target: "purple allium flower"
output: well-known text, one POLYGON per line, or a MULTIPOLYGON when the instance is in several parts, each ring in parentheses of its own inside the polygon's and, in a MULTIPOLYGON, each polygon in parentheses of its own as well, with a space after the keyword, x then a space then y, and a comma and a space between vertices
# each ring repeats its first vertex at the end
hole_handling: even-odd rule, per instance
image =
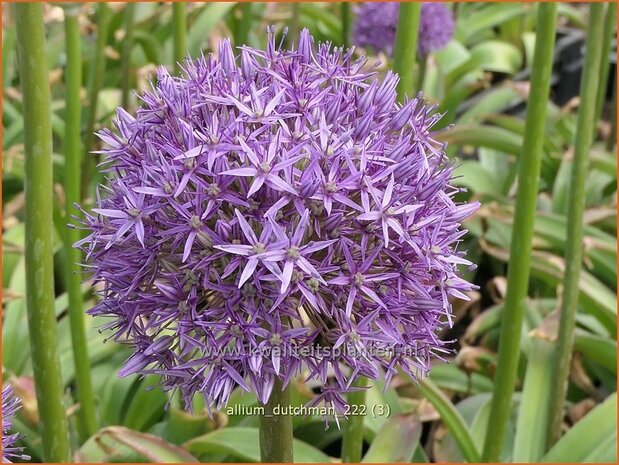
POLYGON ((398 19, 399 7, 399 3, 395 2, 376 3, 375 2, 362 3, 355 7, 356 19, 353 29, 353 43, 364 48, 369 48, 376 53, 384 53, 390 57, 393 53, 398 19))
MULTIPOLYGON (((398 19, 399 3, 395 2, 383 3, 374 3, 370 2, 361 4, 357 9, 357 18, 353 33, 355 44, 364 47, 368 47, 377 53, 382 52, 388 55, 392 55, 394 46, 398 19)), ((427 55, 446 46, 453 36, 454 24, 452 12, 448 7, 440 3, 424 3, 421 8, 418 39, 418 53, 423 56, 427 55)))
POLYGON ((421 8, 418 41, 418 53, 422 56, 426 56, 435 51, 444 48, 451 40, 453 36, 455 26, 451 9, 447 6, 441 3, 424 3, 421 8))
POLYGON ((296 50, 278 50, 272 32, 265 51, 241 46, 236 57, 228 39, 220 41, 217 58, 211 55, 183 63, 183 77, 172 77, 161 67, 153 91, 145 94, 135 117, 119 108, 115 132, 105 129, 100 134, 109 186, 101 188, 93 212, 85 212, 85 224, 90 233, 81 243, 95 281, 101 285, 101 301, 89 313, 112 318, 105 328, 114 332, 114 340, 131 344, 135 350, 119 374, 161 374, 164 389, 180 391, 188 406, 195 393, 201 393, 210 407, 222 408, 236 386, 255 393, 261 402, 267 402, 277 377, 285 384, 300 374, 324 387, 316 402, 324 401, 341 407, 343 394, 358 375, 389 380, 401 369, 414 378, 427 375, 431 355, 447 352, 435 333, 451 321, 451 297, 466 299, 473 286, 457 276, 458 265, 472 266, 457 247, 464 233, 459 224, 476 210, 479 204, 456 204, 452 198, 459 190, 451 185, 452 169, 441 144, 433 139, 432 127, 440 118, 418 97, 399 105, 396 100, 397 76, 389 72, 381 83, 363 71, 364 59, 353 61, 352 54, 320 43, 316 48, 308 31, 303 30, 296 50))
POLYGON ((7 384, 2 390, 2 463, 11 463, 11 458, 28 459, 30 458, 22 453, 23 448, 15 446, 16 441, 19 439, 20 435, 16 433, 12 434, 9 433, 12 427, 12 421, 17 411, 20 407, 20 399, 14 395, 12 386, 7 384))

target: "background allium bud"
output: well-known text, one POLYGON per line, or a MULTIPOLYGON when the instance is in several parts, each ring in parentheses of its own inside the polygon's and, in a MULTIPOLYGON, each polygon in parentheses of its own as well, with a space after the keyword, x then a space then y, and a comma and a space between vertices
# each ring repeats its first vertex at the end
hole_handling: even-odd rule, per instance
POLYGON ((20 407, 20 400, 14 395, 12 387, 9 384, 2 388, 2 463, 10 463, 12 459, 16 458, 25 459, 29 459, 29 457, 21 453, 23 449, 15 446, 16 441, 19 439, 20 435, 16 433, 12 434, 10 432, 12 425, 13 419, 17 411, 20 407))
MULTIPOLYGON (((398 19, 399 3, 395 2, 383 3, 375 3, 370 2, 359 5, 356 9, 356 21, 353 32, 354 43, 365 48, 370 48, 376 53, 381 52, 391 56, 393 52, 398 19)), ((449 7, 440 3, 424 3, 421 8, 417 49, 420 55, 425 56, 446 46, 453 36, 454 24, 452 12, 449 7)))
POLYGON ((179 389, 186 401, 200 392, 209 406, 223 407, 236 386, 255 393, 263 403, 269 398, 276 376, 286 383, 299 374, 324 386, 316 401, 342 407, 342 395, 358 375, 390 379, 400 368, 414 378, 428 374, 430 355, 446 351, 435 333, 449 323, 452 297, 463 298, 473 286, 457 276, 458 265, 471 266, 457 246, 464 233, 459 223, 476 209, 478 204, 458 205, 452 200, 458 189, 450 185, 452 170, 441 145, 433 139, 432 127, 438 119, 419 97, 400 105, 395 101, 397 77, 390 72, 381 83, 362 71, 364 60, 353 61, 350 53, 320 43, 316 48, 308 31, 303 30, 296 51, 279 50, 271 33, 266 51, 245 47, 233 51, 228 40, 221 40, 217 54, 185 62, 183 77, 173 77, 160 68, 153 91, 143 96, 143 103, 135 118, 119 108, 115 131, 101 131, 110 186, 101 189, 96 206, 84 220, 91 234, 81 242, 95 281, 102 284, 101 301, 90 313, 107 317, 116 340, 132 344, 134 353, 120 372, 161 374, 165 389, 179 389))
POLYGON ((397 24, 398 20, 399 4, 395 2, 376 3, 372 2, 368 2, 360 4, 354 8, 356 15, 355 23, 353 29, 353 43, 364 48, 369 48, 376 53, 384 53, 391 57, 394 49, 397 24))
POLYGON ((446 5, 439 3, 424 3, 421 8, 418 41, 418 53, 422 56, 426 56, 434 51, 439 50, 446 46, 452 39, 455 25, 451 9, 446 5))

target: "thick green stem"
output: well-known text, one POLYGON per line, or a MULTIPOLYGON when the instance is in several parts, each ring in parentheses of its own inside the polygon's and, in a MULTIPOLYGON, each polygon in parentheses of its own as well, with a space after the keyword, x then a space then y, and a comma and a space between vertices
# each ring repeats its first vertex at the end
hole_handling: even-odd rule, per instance
POLYGON ((104 2, 98 3, 97 24, 97 37, 94 61, 90 67, 89 84, 89 97, 88 116, 84 144, 85 155, 82 164, 82 179, 81 192, 83 200, 89 195, 88 189, 91 178, 94 174, 97 158, 90 152, 93 148, 94 135, 98 103, 98 99, 106 64, 105 51, 109 27, 112 15, 112 11, 109 6, 104 2))
POLYGON ((42 3, 18 3, 15 7, 20 78, 22 83, 25 151, 25 197, 26 201, 25 220, 26 298, 32 362, 40 422, 40 436, 42 440, 44 462, 67 462, 70 458, 70 449, 67 418, 64 411, 62 381, 57 350, 53 266, 52 140, 50 96, 42 3))
POLYGON ((123 40, 121 63, 122 89, 122 107, 129 111, 131 85, 133 81, 131 74, 131 53, 133 45, 135 7, 135 3, 127 2, 125 8, 124 16, 125 24, 125 34, 123 40))
POLYGON ((181 73, 180 65, 186 57, 187 51, 187 29, 186 18, 185 3, 181 2, 175 2, 172 4, 173 20, 173 37, 174 61, 175 73, 181 73))
POLYGON ((277 377, 269 400, 264 406, 264 413, 260 419, 260 428, 259 435, 260 441, 261 461, 264 463, 289 463, 293 462, 293 435, 292 416, 288 414, 291 404, 291 398, 290 385, 282 390, 282 383, 277 377))
POLYGON ((425 74, 426 74, 428 58, 429 57, 425 56, 419 58, 419 67, 416 88, 418 91, 422 91, 425 79, 425 74))
POLYGON ((300 3, 296 2, 291 4, 291 18, 289 30, 289 35, 291 43, 294 42, 298 43, 299 33, 300 11, 300 3))
MULTIPOLYGON (((77 222, 71 217, 80 213, 72 206, 81 201, 80 191, 81 171, 81 94, 82 74, 81 41, 78 17, 76 7, 65 9, 65 28, 67 63, 65 75, 66 85, 65 146, 65 163, 64 180, 66 221, 77 227, 77 222)), ((65 229, 66 280, 69 302, 69 313, 76 379, 77 396, 80 406, 80 416, 85 438, 89 437, 97 431, 96 410, 90 368, 89 352, 85 328, 80 271, 81 253, 72 245, 80 239, 79 229, 69 227, 65 229)))
POLYGON ((603 46, 601 56, 599 80, 599 84, 597 92, 595 116, 597 124, 601 116, 607 91, 610 67, 610 59, 609 57, 613 38, 615 32, 617 5, 614 1, 608 4, 604 26, 603 46))
POLYGON ((342 45, 346 50, 350 45, 351 18, 351 4, 348 2, 341 2, 341 12, 342 34, 342 45))
MULTIPOLYGON (((363 410, 362 408, 365 404, 366 394, 366 389, 360 389, 362 390, 350 392, 347 396, 347 400, 349 407, 349 416, 343 428, 342 449, 341 458, 343 463, 357 463, 361 461, 362 455, 364 432, 363 426, 364 416, 360 414, 363 410)), ((368 383, 367 377, 359 376, 352 384, 353 387, 365 388, 368 383)))
POLYGON ((565 254, 565 266, 557 351, 558 353, 552 373, 553 385, 553 396, 550 406, 550 421, 548 442, 551 446, 560 437, 569 372, 569 368, 573 346, 575 318, 578 302, 580 271, 582 264, 582 255, 583 219, 585 204, 585 183, 588 169, 589 157, 596 121, 596 97, 603 44, 603 29, 598 26, 602 20, 604 4, 590 4, 589 25, 587 30, 585 60, 581 82, 577 129, 574 148, 574 155, 569 193, 568 214, 568 225, 565 254))
POLYGON ((393 68, 400 78, 397 89, 399 102, 403 102, 406 95, 411 98, 416 84, 414 74, 417 47, 418 33, 421 3, 415 2, 400 3, 395 43, 394 60, 393 68))
POLYGON ((544 3, 539 5, 536 31, 537 37, 533 62, 531 81, 522 152, 519 163, 518 187, 514 217, 514 223, 517 227, 512 236, 508 272, 507 293, 501 319, 501 325, 499 341, 499 353, 489 420, 482 457, 482 461, 497 462, 500 458, 510 414, 520 355, 520 339, 530 272, 530 258, 532 246, 533 227, 536 211, 539 177, 543 152, 544 131, 553 59, 556 26, 557 8, 556 3, 544 3))
POLYGON ((236 45, 247 45, 248 41, 249 33, 251 27, 252 15, 252 4, 249 2, 245 2, 240 4, 241 12, 241 16, 239 26, 238 36, 236 45))

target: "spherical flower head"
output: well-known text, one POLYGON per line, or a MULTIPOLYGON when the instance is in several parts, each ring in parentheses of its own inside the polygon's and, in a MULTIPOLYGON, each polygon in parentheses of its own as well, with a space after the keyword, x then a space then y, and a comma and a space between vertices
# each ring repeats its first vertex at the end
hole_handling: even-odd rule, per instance
POLYGON ((326 44, 315 45, 308 31, 303 29, 294 50, 279 49, 271 32, 266 50, 244 47, 234 50, 227 39, 221 41, 217 53, 183 63, 183 76, 173 77, 161 68, 152 92, 146 93, 135 118, 119 108, 114 132, 105 128, 100 134, 109 186, 100 188, 96 207, 85 213, 85 226, 91 234, 77 244, 85 250, 88 263, 102 300, 89 313, 111 318, 106 326, 118 341, 131 344, 135 352, 120 371, 121 377, 133 373, 161 375, 164 389, 179 390, 188 405, 195 394, 201 394, 209 407, 222 408, 235 388, 253 392, 262 403, 267 402, 277 377, 285 385, 300 374, 324 387, 316 401, 342 407, 342 395, 358 375, 389 380, 399 368, 414 378, 428 374, 431 354, 446 352, 436 333, 450 323, 452 297, 465 299, 473 286, 458 276, 458 266, 473 266, 457 247, 464 233, 459 224, 479 207, 475 204, 456 204, 453 197, 459 190, 451 185, 452 169, 441 144, 434 140, 432 126, 441 118, 418 97, 399 104, 396 99, 397 76, 389 72, 381 82, 364 71, 365 61, 326 44))
POLYGON ((418 41, 418 53, 422 56, 426 56, 433 52, 443 48, 452 40, 455 26, 451 9, 447 6, 441 3, 424 3, 421 8, 418 41))
POLYGON ((397 2, 387 2, 383 3, 368 2, 362 3, 355 7, 356 19, 353 29, 353 43, 364 48, 368 48, 377 53, 384 53, 389 56, 393 54, 398 19, 399 5, 397 2))
POLYGON ((2 463, 11 463, 11 459, 19 458, 20 459, 29 459, 28 456, 22 454, 23 448, 14 446, 16 442, 20 437, 18 433, 10 434, 14 417, 17 411, 20 407, 20 399, 14 395, 11 385, 6 385, 2 390, 2 463))
MULTIPOLYGON (((376 53, 384 53, 389 56, 393 54, 398 19, 399 3, 395 2, 383 3, 363 3, 356 8, 356 21, 353 31, 354 44, 371 49, 376 53)), ((434 51, 439 50, 447 45, 453 36, 454 24, 452 12, 448 7, 440 3, 424 3, 421 7, 419 26, 417 51, 420 55, 425 57, 434 51)))

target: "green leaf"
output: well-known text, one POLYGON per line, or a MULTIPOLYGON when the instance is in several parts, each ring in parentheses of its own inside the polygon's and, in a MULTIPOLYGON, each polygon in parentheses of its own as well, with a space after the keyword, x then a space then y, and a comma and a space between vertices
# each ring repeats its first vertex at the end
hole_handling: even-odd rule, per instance
POLYGON ((330 445, 342 438, 342 423, 340 423, 340 428, 332 428, 325 429, 325 421, 321 419, 318 421, 306 421, 294 429, 294 436, 305 442, 311 443, 315 447, 321 450, 325 450, 330 445))
POLYGON ((491 330, 499 327, 501 319, 501 313, 504 305, 500 303, 487 308, 473 319, 473 320, 467 327, 464 335, 463 340, 471 344, 475 342, 476 339, 482 336, 491 330))
MULTIPOLYGON (((500 127, 501 127, 519 135, 523 136, 525 132, 525 122, 521 118, 514 116, 502 114, 494 114, 487 114, 484 121, 500 127)), ((556 134, 549 121, 545 127, 544 140, 543 142, 545 151, 548 155, 553 156, 562 150, 562 141, 556 134)), ((542 162, 547 164, 551 160, 546 160, 542 162)))
POLYGON ((502 187, 506 178, 509 174, 510 168, 510 159, 502 153, 491 149, 481 147, 478 150, 478 158, 481 166, 487 171, 492 173, 502 187))
POLYGON ((441 416, 441 419, 455 440, 463 456, 470 462, 479 462, 480 458, 478 450, 474 443, 470 433, 469 428, 459 411, 454 406, 444 393, 428 378, 419 382, 419 390, 432 404, 441 416))
POLYGON ((423 447, 416 447, 411 462, 414 463, 430 463, 430 461, 423 447))
MULTIPOLYGON (((102 419, 105 423, 113 425, 121 424, 129 401, 129 395, 133 392, 133 388, 137 381, 137 376, 131 376, 123 378, 118 378, 117 373, 118 367, 111 367, 111 371, 110 376, 102 389, 100 396, 101 400, 101 405, 102 419)), ((118 363, 122 364, 123 360, 118 363)))
MULTIPOLYGON (((585 243, 587 245, 584 249, 584 263, 591 272, 609 286, 615 287, 617 275, 617 249, 616 238, 594 226, 585 225, 584 229, 585 243)), ((565 248, 567 229, 567 217, 563 215, 547 212, 538 212, 535 218, 534 227, 535 236, 545 243, 536 241, 536 248, 553 251, 558 254, 562 254, 565 248)), ((492 223, 499 221, 507 225, 513 226, 513 209, 506 207, 493 208, 488 221, 492 223)))
POLYGON ((542 459, 542 462, 553 462, 557 463, 564 462, 576 463, 589 462, 597 462, 616 463, 617 459, 616 451, 617 447, 617 396, 616 391, 601 404, 597 406, 569 430, 552 448, 542 459))
POLYGON ((438 134, 436 138, 440 141, 459 146, 464 145, 470 145, 476 147, 486 147, 511 154, 516 155, 520 154, 523 141, 522 137, 512 132, 502 128, 484 125, 459 125, 438 134))
MULTIPOLYGON (((510 106, 522 101, 524 99, 513 86, 504 85, 487 91, 482 94, 477 98, 471 100, 472 104, 470 108, 465 111, 458 119, 458 124, 471 124, 478 123, 489 116, 502 111, 510 106)), ((511 128, 505 128, 514 131, 511 128)))
MULTIPOLYGON (((492 428, 492 425, 488 425, 491 408, 491 399, 489 398, 477 411, 470 428, 470 433, 475 446, 480 450, 482 450, 484 441, 487 433, 488 428, 492 428)), ((501 461, 506 462, 510 461, 510 457, 512 453, 512 449, 514 430, 513 424, 510 417, 508 421, 506 434, 504 439, 504 443, 502 448, 501 461)), ((512 404, 512 409, 515 404, 515 398, 512 404)))
POLYGON ((434 53, 433 57, 437 62, 440 68, 446 74, 455 73, 451 78, 450 82, 453 84, 458 80, 456 75, 461 74, 458 70, 461 66, 470 66, 465 64, 471 59, 471 53, 464 45, 456 40, 452 40, 442 49, 434 53))
POLYGON ((141 380, 137 388, 130 397, 130 403, 126 409, 126 413, 123 421, 123 425, 129 428, 140 431, 146 431, 152 426, 160 420, 164 413, 164 408, 167 402, 167 397, 161 389, 156 388, 159 381, 157 377, 153 376, 148 376, 141 380))
POLYGON ((590 158, 591 168, 601 171, 611 176, 616 177, 617 173, 617 157, 607 152, 592 150, 590 154, 590 158))
POLYGON ((551 399, 553 386, 552 379, 548 373, 548 369, 554 362, 556 351, 556 313, 552 313, 546 320, 547 324, 543 324, 529 335, 530 340, 527 366, 518 413, 512 460, 516 462, 538 462, 546 450, 547 432, 549 421, 549 409, 540 407, 548 406, 551 399))
POLYGON ((142 30, 136 30, 134 33, 134 41, 140 45, 145 55, 147 60, 151 63, 157 64, 162 63, 161 45, 153 35, 146 32, 142 30))
MULTIPOLYGON (((22 374, 23 369, 30 352, 29 335, 27 322, 26 299, 22 297, 9 302, 6 306, 3 312, 3 319, 2 330, 3 334, 2 343, 2 363, 4 368, 18 375, 22 374)), ((13 292, 23 296, 25 296, 26 289, 25 276, 25 260, 22 255, 17 265, 11 278, 9 289, 13 292)))
MULTIPOLYGON (((260 462, 259 433, 258 428, 238 427, 230 427, 214 431, 185 443, 183 447, 193 454, 198 456, 202 454, 224 453, 232 456, 244 462, 260 462)), ((316 448, 308 444, 295 439, 293 445, 295 462, 300 463, 331 462, 331 458, 316 448)))
POLYGON ((522 34, 522 40, 524 48, 525 54, 525 63, 528 68, 532 65, 533 59, 534 50, 536 38, 536 33, 531 31, 527 31, 522 34))
MULTIPOLYGON (((450 88, 460 81, 461 79, 466 81, 475 79, 482 74, 478 57, 471 56, 470 58, 450 70, 446 75, 444 84, 446 88, 450 88)), ((442 68, 441 71, 445 71, 442 68)))
POLYGON ((242 413, 244 407, 249 408, 258 404, 258 400, 254 393, 248 393, 238 387, 232 393, 224 411, 228 416, 228 426, 240 426, 240 423, 248 417, 234 413, 238 411, 242 413))
MULTIPOLYGON (((455 407, 469 427, 469 428, 474 424, 476 419, 479 415, 481 410, 490 402, 491 397, 491 393, 483 393, 469 396, 464 398, 455 405, 455 407)), ((464 458, 458 447, 452 434, 448 432, 439 442, 440 448, 441 460, 460 463, 464 462, 464 458)))
POLYGON ((80 449, 76 454, 76 461, 84 463, 115 462, 139 462, 162 463, 197 463, 197 459, 182 448, 166 442, 159 437, 148 434, 137 432, 121 426, 111 426, 103 429, 90 438, 80 449))
POLYGON ((477 81, 469 83, 462 80, 447 89, 444 97, 435 112, 443 115, 441 119, 436 123, 436 129, 442 129, 452 124, 455 119, 459 105, 471 95, 483 88, 483 81, 477 81))
MULTIPOLYGON (((120 347, 116 344, 108 343, 106 345, 104 336, 100 333, 99 329, 92 324, 93 317, 88 316, 86 320, 87 328, 87 336, 89 351, 90 364, 92 367, 96 366, 109 358, 119 351, 120 347)), ((75 372, 72 343, 69 337, 59 342, 59 357, 64 385, 67 386, 74 382, 75 372)), ((63 318, 59 324, 59 330, 69 326, 68 318, 63 318)), ((67 300, 67 295, 63 294, 56 300, 67 300)))
POLYGON ((585 12, 582 10, 566 3, 557 3, 559 16, 565 17, 575 26, 582 29, 586 28, 587 24, 585 17, 585 12))
POLYGON ((494 196, 501 196, 501 184, 495 174, 484 168, 478 161, 466 160, 454 169, 454 185, 466 187, 476 194, 486 194, 494 196))
POLYGON ((554 213, 566 215, 568 207, 568 198, 570 190, 570 184, 573 161, 571 157, 566 155, 561 162, 560 167, 556 175, 552 193, 552 210, 554 213))
POLYGON ((491 380, 484 376, 476 373, 469 375, 462 371, 456 366, 452 364, 446 364, 442 363, 433 367, 430 373, 430 379, 442 388, 448 390, 466 394, 474 393, 489 392, 493 390, 493 384, 491 380))
POLYGON ((373 463, 377 462, 384 463, 395 463, 409 462, 413 456, 415 449, 419 447, 419 440, 421 436, 422 426, 417 416, 400 414, 392 417, 385 423, 372 442, 369 449, 361 461, 364 463, 373 463))
POLYGON ((220 3, 209 3, 200 13, 189 29, 187 36, 188 54, 194 57, 199 55, 202 50, 203 45, 205 41, 211 34, 211 32, 216 25, 236 4, 236 2, 224 2, 220 3))
MULTIPOLYGON (((402 413, 402 406, 397 393, 393 387, 389 386, 385 389, 384 382, 380 381, 371 381, 371 387, 367 390, 365 403, 367 412, 371 412, 374 406, 387 406, 391 414, 402 413)), ((385 415, 367 415, 364 420, 364 426, 366 433, 366 439, 372 439, 384 426, 388 419, 385 415)))
POLYGON ((2 58, 2 87, 3 91, 11 82, 13 75, 15 50, 16 36, 16 31, 14 27, 2 27, 2 47, 3 51, 2 58))
POLYGON ((508 74, 514 74, 521 69, 523 62, 522 52, 516 47, 508 42, 496 41, 484 41, 471 49, 472 56, 475 57, 481 68, 488 71, 498 72, 508 74))
MULTIPOLYGON (((585 270, 581 270, 579 284, 580 291, 579 300, 582 309, 596 317, 612 335, 616 335, 617 316, 616 295, 602 283, 585 270)), ((562 258, 549 253, 533 251, 531 258, 531 274, 545 281, 552 286, 556 286, 562 281, 565 264, 562 258)), ((484 248, 489 254, 505 262, 509 261, 509 251, 487 244, 484 248)))
POLYGON ((172 406, 168 411, 168 417, 165 422, 164 431, 164 439, 176 444, 180 444, 207 433, 214 430, 217 425, 217 421, 221 416, 220 412, 215 412, 212 419, 205 411, 192 413, 184 411, 176 407, 172 406))
POLYGON ((12 428, 13 432, 18 433, 22 436, 20 440, 31 459, 30 463, 35 463, 40 462, 43 455, 42 444, 42 439, 39 431, 36 425, 32 425, 22 421, 19 416, 12 419, 12 428))
POLYGON ((489 30, 513 18, 529 13, 532 8, 528 5, 524 5, 521 3, 505 3, 501 4, 498 3, 494 4, 487 4, 483 9, 468 16, 460 16, 456 26, 455 37, 463 43, 468 44, 476 39, 481 32, 489 30))
MULTIPOLYGON (((3 263, 3 270, 11 273, 8 287, 17 297, 7 303, 3 313, 2 336, 2 359, 3 367, 17 375, 25 374, 30 362, 30 345, 26 304, 25 259, 23 254, 8 254, 4 250, 3 258, 10 257, 7 264, 3 263)), ((19 249, 23 247, 23 227, 19 225, 7 231, 3 239, 5 248, 7 242, 19 249)), ((65 310, 68 306, 66 293, 55 299, 55 312, 57 316, 65 310)), ((61 241, 54 229, 54 253, 60 249, 61 241)))
POLYGON ((597 362, 606 368, 616 376, 617 374, 617 341, 609 338, 591 334, 585 331, 577 329, 575 334, 574 349, 584 355, 588 358, 597 362))
MULTIPOLYGON (((317 27, 321 29, 324 34, 333 38, 339 38, 341 35, 341 22, 337 17, 326 11, 323 5, 315 3, 300 3, 300 14, 303 19, 312 21, 317 23, 317 27)), ((298 39, 294 36, 291 40, 295 41, 298 39)))

